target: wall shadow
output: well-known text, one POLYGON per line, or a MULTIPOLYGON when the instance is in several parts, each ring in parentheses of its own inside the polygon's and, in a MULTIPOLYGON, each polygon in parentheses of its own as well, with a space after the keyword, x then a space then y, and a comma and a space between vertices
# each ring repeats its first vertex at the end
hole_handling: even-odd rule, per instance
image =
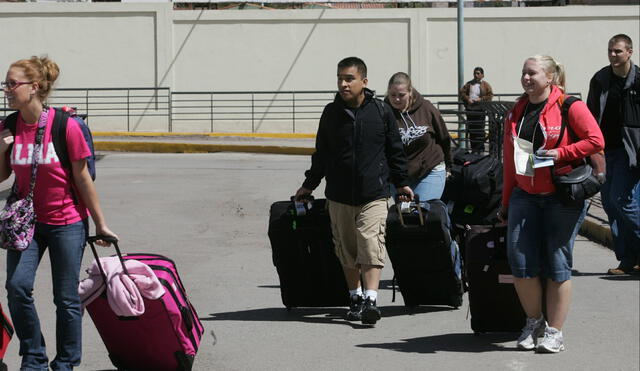
MULTIPOLYGON (((311 37, 314 33, 324 14, 327 9, 322 9, 319 15, 305 39, 293 60, 279 85, 275 90, 276 92, 280 92, 285 84, 291 73, 293 69, 296 65, 299 59, 307 45, 311 37)), ((275 93, 266 107, 264 112, 260 118, 255 128, 255 131, 258 132, 265 121, 265 118, 277 99, 279 93, 275 93)))
POLYGON ((386 343, 381 343, 361 344, 356 346, 362 348, 375 348, 395 351, 407 353, 412 353, 429 354, 441 352, 452 352, 479 353, 497 351, 517 351, 514 345, 518 335, 517 333, 494 333, 475 335, 472 333, 454 333, 450 334, 446 334, 422 337, 405 339, 396 342, 386 343), (506 346, 499 343, 512 342, 514 343, 506 346))
MULTIPOLYGON (((182 41, 175 55, 169 64, 164 73, 156 82, 155 87, 162 87, 179 57, 197 25, 198 25, 201 18, 205 10, 203 7, 191 26, 185 37, 182 41)), ((133 127, 133 131, 137 131, 137 130, 149 109, 154 103, 158 101, 157 91, 149 100, 145 106, 137 121, 133 127)), ((155 38, 155 67, 157 70, 157 24, 156 29, 154 38, 155 38)), ((157 80, 157 72, 155 77, 157 80)), ((171 96, 169 96, 169 100, 171 100, 171 96)))

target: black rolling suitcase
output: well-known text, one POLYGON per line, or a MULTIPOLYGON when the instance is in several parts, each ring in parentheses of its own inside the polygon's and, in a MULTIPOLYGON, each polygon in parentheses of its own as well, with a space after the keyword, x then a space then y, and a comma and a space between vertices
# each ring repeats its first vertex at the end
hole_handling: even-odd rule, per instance
POLYGON ((276 202, 271 205, 268 234, 272 249, 272 259, 279 275, 281 295, 283 303, 287 309, 294 307, 318 307, 349 306, 349 294, 342 267, 335 255, 328 212, 325 208, 326 199, 317 199, 306 203, 287 201, 276 202))
POLYGON ((387 221, 386 240, 386 248, 394 270, 394 280, 398 285, 406 306, 429 305, 447 305, 457 308, 462 304, 461 260, 457 243, 451 238, 450 230, 451 226, 447 212, 446 206, 441 200, 430 200, 418 207, 418 203, 412 203, 411 213, 402 213, 397 206, 390 208, 387 221))
POLYGON ((471 321, 471 328, 475 333, 494 332, 519 332, 525 325, 526 316, 520 304, 513 282, 513 278, 507 258, 506 243, 507 226, 477 225, 466 226, 464 235, 465 265, 466 279, 468 284, 471 321))

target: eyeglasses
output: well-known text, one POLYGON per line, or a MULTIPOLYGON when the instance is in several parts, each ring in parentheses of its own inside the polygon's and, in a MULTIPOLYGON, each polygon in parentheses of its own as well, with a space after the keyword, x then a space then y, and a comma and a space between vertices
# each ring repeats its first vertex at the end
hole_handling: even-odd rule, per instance
POLYGON ((21 81, 13 81, 9 80, 11 81, 4 81, 0 82, 0 87, 4 90, 12 91, 19 87, 20 86, 26 84, 31 84, 34 82, 28 81, 25 82, 21 81))

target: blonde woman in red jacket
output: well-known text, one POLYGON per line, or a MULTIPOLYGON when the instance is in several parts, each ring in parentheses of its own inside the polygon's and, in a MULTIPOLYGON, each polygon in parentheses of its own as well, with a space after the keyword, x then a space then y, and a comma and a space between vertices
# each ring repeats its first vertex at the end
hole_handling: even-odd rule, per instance
POLYGON ((566 206, 557 198, 551 175, 552 169, 558 172, 570 170, 572 164, 587 156, 603 150, 604 140, 598 125, 585 104, 581 101, 574 102, 568 113, 568 123, 579 140, 573 141, 571 135, 565 134, 557 145, 561 126, 561 103, 564 98, 565 72, 564 67, 549 56, 534 56, 525 60, 521 77, 521 84, 525 92, 505 119, 504 152, 504 182, 502 207, 497 216, 508 223, 507 247, 510 264, 518 297, 528 318, 516 345, 520 349, 548 353, 555 353, 564 350, 562 327, 569 309, 571 290, 572 249, 575 238, 586 213, 584 202, 577 206, 566 206), (534 153, 541 156, 552 157, 555 163, 554 167, 533 168, 529 156, 534 153), (542 279, 546 279, 546 299, 547 319, 542 315, 542 279))

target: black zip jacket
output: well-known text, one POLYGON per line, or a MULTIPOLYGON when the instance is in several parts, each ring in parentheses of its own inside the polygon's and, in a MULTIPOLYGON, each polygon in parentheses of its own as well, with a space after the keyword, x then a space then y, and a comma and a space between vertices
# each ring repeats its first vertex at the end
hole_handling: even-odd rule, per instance
MULTIPOLYGON (((629 158, 629 167, 640 167, 640 67, 632 63, 632 66, 625 82, 622 93, 621 115, 623 122, 613 124, 619 125, 622 132, 622 141, 629 158)), ((602 124, 603 115, 609 91, 610 79, 613 74, 613 70, 611 66, 606 66, 596 73, 591 80, 586 104, 600 125, 602 124)))
POLYGON ((324 107, 316 137, 316 149, 312 157, 311 168, 305 172, 306 179, 302 186, 312 190, 320 184, 322 177, 326 178, 325 196, 329 199, 336 202, 352 205, 362 205, 371 201, 389 197, 389 178, 396 187, 408 186, 407 173, 407 162, 395 120, 390 108, 383 102, 375 98, 371 90, 365 88, 365 99, 354 115, 345 104, 340 95, 336 94, 335 101, 324 107))

